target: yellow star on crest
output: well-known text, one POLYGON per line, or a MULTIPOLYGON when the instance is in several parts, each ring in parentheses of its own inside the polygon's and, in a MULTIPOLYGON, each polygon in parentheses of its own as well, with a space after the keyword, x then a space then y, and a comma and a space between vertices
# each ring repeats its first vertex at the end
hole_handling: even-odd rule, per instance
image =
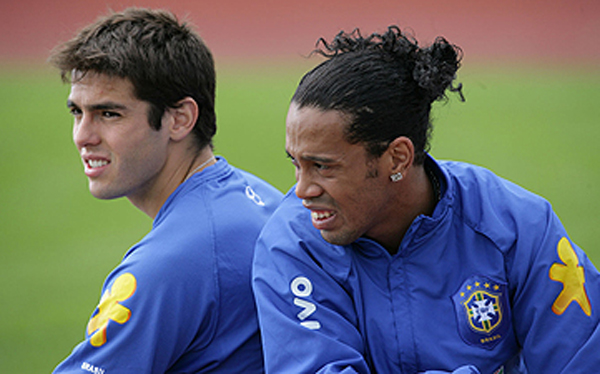
POLYGON ((567 238, 563 237, 558 243, 557 250, 559 256, 563 264, 554 263, 551 267, 549 273, 550 279, 563 283, 563 288, 553 304, 552 309, 555 314, 561 315, 574 300, 578 303, 586 315, 591 316, 591 305, 584 286, 585 280, 584 271, 583 267, 579 266, 579 261, 576 254, 567 238))
POLYGON ((87 328, 88 335, 91 335, 90 342, 94 347, 99 347, 106 343, 106 331, 108 324, 111 320, 120 324, 127 322, 131 315, 131 311, 127 308, 119 304, 119 302, 126 300, 132 296, 135 291, 137 286, 135 277, 129 273, 125 273, 117 278, 113 284, 110 290, 105 291, 98 306, 98 312, 89 322, 87 328))

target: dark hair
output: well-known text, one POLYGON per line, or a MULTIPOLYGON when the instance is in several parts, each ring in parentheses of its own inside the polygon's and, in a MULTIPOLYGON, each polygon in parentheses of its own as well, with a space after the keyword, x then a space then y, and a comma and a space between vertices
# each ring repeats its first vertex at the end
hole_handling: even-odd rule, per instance
POLYGON ((446 89, 459 92, 462 100, 462 85, 452 86, 462 55, 461 49, 439 36, 432 45, 426 48, 419 47, 416 40, 403 34, 397 26, 390 26, 385 33, 362 37, 358 28, 349 34, 342 31, 328 44, 322 37, 317 43, 318 50, 312 51, 326 57, 325 61, 306 74, 301 81, 291 101, 300 107, 309 106, 325 110, 338 110, 350 115, 351 121, 346 130, 346 139, 353 144, 362 142, 373 157, 380 157, 394 139, 400 136, 407 136, 415 145, 415 164, 421 164, 428 149, 431 130, 430 113, 431 105, 434 101, 446 98, 446 89))
POLYGON ((199 36, 185 23, 180 24, 177 18, 168 11, 134 8, 129 8, 122 12, 109 14, 81 30, 76 37, 59 46, 53 52, 49 60, 60 69, 63 81, 67 82, 73 79, 73 70, 84 73, 93 72, 129 79, 134 87, 134 94, 137 98, 150 104, 148 119, 151 127, 157 130, 161 128, 161 119, 166 109, 176 107, 178 102, 186 97, 194 98, 199 107, 199 116, 193 130, 199 150, 208 145, 212 148, 212 138, 216 132, 215 97, 215 72, 212 54, 199 36))

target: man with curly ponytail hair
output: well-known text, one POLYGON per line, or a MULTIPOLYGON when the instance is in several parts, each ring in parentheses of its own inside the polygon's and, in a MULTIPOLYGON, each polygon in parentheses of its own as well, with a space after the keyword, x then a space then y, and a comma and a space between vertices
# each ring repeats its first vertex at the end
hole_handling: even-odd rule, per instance
POLYGON ((321 39, 318 51, 326 60, 303 76, 291 101, 286 123, 286 150, 296 170, 297 183, 262 230, 254 256, 253 285, 259 313, 267 373, 594 373, 600 366, 600 275, 588 258, 571 240, 548 202, 484 169, 465 163, 435 160, 429 153, 431 104, 454 92, 463 102, 462 85, 454 83, 463 52, 441 37, 425 48, 393 26, 381 34, 339 33, 331 43, 321 39))

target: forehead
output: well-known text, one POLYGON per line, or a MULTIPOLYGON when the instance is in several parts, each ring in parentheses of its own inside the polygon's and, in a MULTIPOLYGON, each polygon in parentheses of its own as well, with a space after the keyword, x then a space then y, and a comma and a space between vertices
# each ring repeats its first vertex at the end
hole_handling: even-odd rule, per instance
POLYGON ((345 138, 344 131, 350 120, 348 115, 336 110, 324 110, 313 107, 305 107, 299 108, 295 103, 291 103, 286 120, 286 147, 291 148, 318 148, 322 150, 330 148, 335 148, 345 144, 350 145, 345 138))
MULTIPOLYGON (((122 101, 129 102, 138 101, 134 94, 134 88, 129 79, 111 76, 104 74, 93 72, 88 72, 84 74, 75 72, 72 79, 71 88, 69 99, 73 101, 85 101, 85 102, 110 100, 113 101, 122 101)), ((81 105, 85 104, 82 102, 81 105)))

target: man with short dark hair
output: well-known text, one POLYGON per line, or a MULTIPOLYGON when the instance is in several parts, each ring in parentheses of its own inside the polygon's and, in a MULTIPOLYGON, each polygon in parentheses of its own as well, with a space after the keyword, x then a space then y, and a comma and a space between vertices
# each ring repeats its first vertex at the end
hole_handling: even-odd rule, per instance
POLYGON ((254 243, 262 226, 281 198, 281 193, 257 177, 229 165, 226 160, 213 154, 212 138, 216 130, 214 101, 215 77, 212 55, 198 35, 169 12, 132 8, 102 18, 56 49, 50 59, 72 87, 67 104, 74 118, 73 139, 81 157, 91 193, 100 200, 125 197, 154 220, 151 232, 128 251, 121 263, 110 274, 104 284, 101 299, 87 326, 86 338, 54 372, 59 373, 146 373, 263 372, 263 360, 255 309, 250 284, 250 269, 254 243))
POLYGON ((600 275, 583 251, 573 243, 547 201, 479 167, 459 162, 437 161, 428 154, 431 104, 445 97, 448 90, 460 93, 461 86, 452 84, 460 65, 461 51, 441 37, 425 49, 392 26, 384 33, 364 37, 357 33, 342 33, 320 50, 327 59, 303 77, 293 97, 286 120, 286 149, 296 169, 297 183, 265 226, 257 243, 252 279, 258 308, 267 372, 276 373, 555 373, 596 373, 600 365, 600 275))

